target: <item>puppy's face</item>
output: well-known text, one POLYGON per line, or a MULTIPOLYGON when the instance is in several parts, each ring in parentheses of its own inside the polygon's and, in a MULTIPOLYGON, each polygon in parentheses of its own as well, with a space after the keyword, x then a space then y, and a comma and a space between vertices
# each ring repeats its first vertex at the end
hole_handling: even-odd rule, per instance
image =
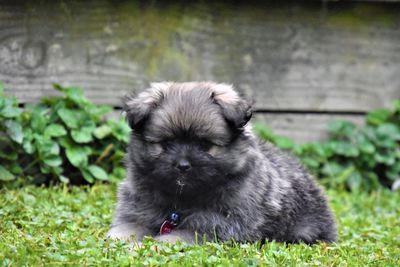
POLYGON ((163 83, 159 84, 152 84, 151 88, 142 93, 136 98, 127 99, 125 106, 128 120, 133 131, 129 152, 130 160, 143 183, 167 194, 174 195, 179 189, 183 195, 206 194, 228 181, 233 174, 240 173, 245 166, 243 158, 246 148, 246 137, 243 133, 245 125, 251 116, 251 108, 249 104, 238 96, 236 92, 229 86, 224 84, 204 83, 163 83))

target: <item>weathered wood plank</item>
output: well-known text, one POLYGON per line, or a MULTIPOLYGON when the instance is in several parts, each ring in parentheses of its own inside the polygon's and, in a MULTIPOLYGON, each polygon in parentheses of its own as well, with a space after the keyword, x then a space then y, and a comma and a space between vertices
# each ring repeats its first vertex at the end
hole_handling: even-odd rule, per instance
POLYGON ((400 98, 400 4, 353 3, 269 4, 189 3, 170 3, 142 4, 137 1, 124 1, 116 3, 112 1, 9 1, 0 2, 0 79, 5 82, 7 93, 15 95, 26 102, 35 101, 43 95, 53 94, 51 83, 56 82, 84 87, 87 96, 97 103, 119 105, 121 97, 128 92, 143 90, 150 81, 171 80, 213 80, 231 83, 256 100, 258 109, 275 110, 365 111, 386 106, 395 98, 400 98))
POLYGON ((363 125, 364 121, 364 116, 350 115, 338 115, 314 114, 274 114, 256 113, 253 122, 260 122, 264 123, 273 129, 274 133, 283 136, 289 137, 293 139, 298 143, 314 142, 319 140, 323 140, 328 137, 327 130, 327 126, 329 121, 338 119, 350 121, 358 125, 363 125))
MULTIPOLYGON (((294 140, 299 143, 313 142, 326 139, 328 137, 327 128, 329 121, 340 119, 341 120, 346 120, 354 123, 360 126, 364 124, 364 116, 360 115, 338 115, 316 114, 304 114, 282 113, 255 113, 254 117, 251 121, 252 123, 259 122, 263 123, 272 129, 275 134, 292 138, 294 140)), ((116 110, 108 114, 106 118, 115 119, 124 118, 124 114, 120 111, 116 110)))

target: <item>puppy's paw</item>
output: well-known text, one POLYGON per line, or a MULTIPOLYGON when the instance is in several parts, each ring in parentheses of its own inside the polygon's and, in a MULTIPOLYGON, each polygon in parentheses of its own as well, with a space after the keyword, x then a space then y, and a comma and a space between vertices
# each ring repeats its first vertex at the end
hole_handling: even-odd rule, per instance
POLYGON ((127 224, 123 224, 117 225, 112 227, 107 234, 107 237, 112 239, 129 241, 133 241, 137 243, 142 240, 143 236, 147 234, 148 230, 145 228, 132 223, 125 223, 127 224))
POLYGON ((158 241, 164 242, 168 242, 173 244, 177 243, 178 240, 183 243, 192 244, 194 243, 194 235, 191 233, 185 230, 176 230, 169 234, 160 235, 155 237, 154 239, 158 241))
POLYGON ((179 240, 181 242, 183 242, 182 238, 176 235, 170 234, 166 234, 159 236, 155 237, 155 240, 163 242, 166 242, 174 244, 179 240))

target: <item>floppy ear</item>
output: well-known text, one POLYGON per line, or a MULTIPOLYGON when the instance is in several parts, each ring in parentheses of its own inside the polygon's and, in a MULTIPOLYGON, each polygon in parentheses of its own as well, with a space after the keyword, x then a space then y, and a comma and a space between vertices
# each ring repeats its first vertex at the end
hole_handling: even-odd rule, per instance
POLYGON ((228 123, 236 129, 242 129, 252 117, 252 105, 248 102, 239 96, 237 92, 233 88, 231 85, 223 84, 217 84, 212 87, 211 97, 221 108, 224 116, 228 123))
POLYGON ((127 121, 132 129, 137 129, 144 124, 143 123, 149 115, 151 111, 155 109, 161 102, 164 96, 164 92, 170 87, 171 83, 167 82, 161 83, 151 83, 149 88, 142 92, 136 97, 128 96, 124 98, 123 105, 123 109, 126 114, 127 121))

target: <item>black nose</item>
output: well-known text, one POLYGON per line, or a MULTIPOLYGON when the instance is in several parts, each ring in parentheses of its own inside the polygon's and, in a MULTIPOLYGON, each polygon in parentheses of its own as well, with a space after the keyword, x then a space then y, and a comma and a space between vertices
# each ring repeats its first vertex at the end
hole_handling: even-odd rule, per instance
POLYGON ((191 167, 191 165, 189 161, 185 159, 182 159, 178 160, 175 167, 181 171, 183 172, 188 171, 191 167))

